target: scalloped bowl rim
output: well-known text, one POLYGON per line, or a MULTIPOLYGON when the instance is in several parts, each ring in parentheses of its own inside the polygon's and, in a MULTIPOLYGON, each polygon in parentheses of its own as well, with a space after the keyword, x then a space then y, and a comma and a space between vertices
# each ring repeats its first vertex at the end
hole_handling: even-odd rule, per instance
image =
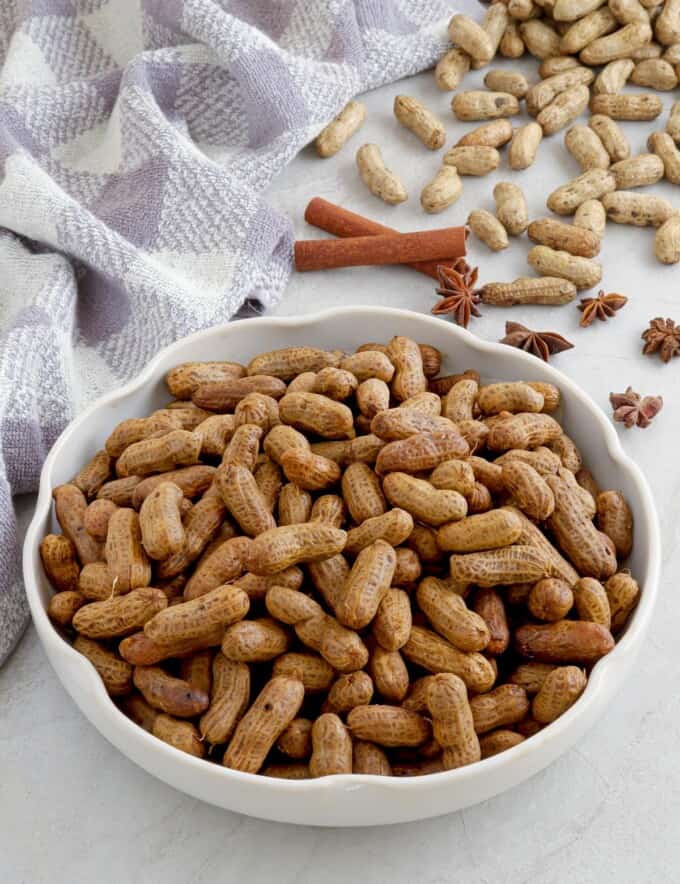
MULTIPOLYGON (((541 372, 584 405, 601 432, 610 458, 637 486, 644 518, 648 522, 650 543, 646 558, 648 571, 640 601, 623 635, 611 652, 594 666, 586 688, 578 702, 552 724, 512 749, 460 769, 417 777, 403 778, 356 774, 298 781, 270 778, 235 771, 217 764, 208 765, 214 776, 223 780, 226 787, 235 781, 264 793, 293 793, 311 798, 335 790, 360 791, 363 786, 377 787, 386 797, 428 792, 429 788, 445 786, 453 791, 473 783, 479 777, 500 772, 523 758, 567 737, 569 743, 536 769, 542 768, 577 740, 567 736, 580 717, 596 717, 594 707, 605 699, 604 692, 613 694, 619 684, 609 690, 606 681, 623 660, 636 654, 649 624, 658 592, 661 553, 659 525, 651 493, 641 470, 624 451, 613 425, 596 404, 574 381, 551 365, 541 364, 541 372)), ((23 567, 26 590, 34 622, 40 638, 56 670, 58 660, 78 670, 98 711, 97 722, 90 715, 91 711, 74 696, 82 711, 113 744, 143 767, 140 757, 150 747, 172 765, 203 774, 207 766, 204 761, 172 748, 133 723, 113 704, 93 666, 61 637, 49 621, 38 589, 41 579, 38 549, 44 524, 49 520, 53 469, 65 447, 76 439, 79 428, 101 409, 120 402, 154 378, 159 366, 176 350, 195 345, 198 351, 202 341, 229 335, 246 324, 254 329, 305 327, 345 317, 377 316, 388 323, 390 318, 409 321, 441 330, 443 320, 410 311, 383 307, 350 307, 332 309, 296 316, 268 316, 239 320, 196 332, 161 349, 134 379, 90 404, 64 430, 51 449, 42 468, 36 509, 24 542, 23 567), (132 751, 136 743, 140 753, 132 751)), ((499 354, 516 361, 519 373, 523 367, 536 370, 536 357, 517 349, 509 352, 508 346, 483 340, 454 324, 445 324, 454 341, 458 337, 465 346, 493 357, 499 354)), ((425 809, 404 819, 418 819, 433 815, 425 809)), ((154 774, 175 786, 172 777, 154 769, 154 774)), ((69 693, 74 694, 61 669, 57 671, 69 693)), ((269 814, 262 808, 263 818, 283 819, 269 814)), ((190 793, 191 787, 176 786, 190 793)))

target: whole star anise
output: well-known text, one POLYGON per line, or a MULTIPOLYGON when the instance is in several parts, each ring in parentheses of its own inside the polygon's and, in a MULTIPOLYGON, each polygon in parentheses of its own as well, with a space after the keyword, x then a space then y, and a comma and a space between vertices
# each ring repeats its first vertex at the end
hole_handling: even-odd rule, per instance
POLYGON ((613 415, 614 421, 622 422, 627 429, 636 426, 643 428, 647 427, 655 416, 659 413, 663 406, 663 398, 659 396, 648 396, 642 397, 629 386, 624 393, 610 393, 610 402, 614 410, 613 415))
POLYGON ((626 304, 628 299, 624 296, 617 293, 611 293, 607 294, 601 289, 595 298, 591 297, 580 299, 579 310, 583 313, 579 326, 586 327, 590 326, 595 319, 604 321, 614 316, 616 312, 626 304))
POLYGON ((559 334, 552 332, 540 332, 534 331, 516 322, 508 321, 505 327, 506 335, 501 342, 527 351, 547 362, 551 355, 572 348, 573 344, 559 334))
POLYGON ((670 318, 665 319, 658 317, 650 321, 648 329, 643 332, 641 336, 645 343, 642 351, 645 356, 658 352, 664 362, 669 362, 673 357, 680 356, 680 327, 670 318))
POLYGON ((438 265, 437 272, 440 285, 436 289, 437 293, 443 297, 433 308, 432 313, 436 315, 452 314, 457 323, 466 329, 472 316, 477 317, 481 315, 476 305, 480 303, 481 299, 480 294, 482 288, 475 288, 478 274, 478 268, 471 268, 463 258, 456 260, 452 266, 438 265))

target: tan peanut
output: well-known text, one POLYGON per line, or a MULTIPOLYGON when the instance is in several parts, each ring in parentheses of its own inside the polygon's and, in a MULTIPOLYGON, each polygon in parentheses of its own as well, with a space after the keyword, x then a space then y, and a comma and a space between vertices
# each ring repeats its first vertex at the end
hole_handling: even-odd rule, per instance
POLYGON ((80 489, 88 500, 96 496, 101 487, 111 476, 111 472, 113 460, 107 451, 102 450, 96 453, 92 459, 76 474, 72 481, 73 484, 80 489))
POLYGON ((228 767, 246 772, 257 773, 261 767, 269 751, 281 734, 296 716, 304 698, 304 687, 299 680, 282 677, 274 677, 268 682, 238 724, 225 752, 223 764, 228 767))
POLYGON ((481 209, 477 209, 470 212, 467 220, 467 224, 470 229, 487 247, 493 251, 499 251, 508 247, 509 243, 507 233, 500 221, 489 211, 481 209))
POLYGON ((204 383, 243 377, 247 370, 237 362, 185 362, 176 366, 165 375, 165 383, 170 393, 178 400, 188 400, 197 387, 204 383))
POLYGON ((102 544, 105 541, 108 530, 108 525, 111 515, 115 512, 118 507, 112 500, 103 498, 92 501, 88 506, 83 517, 83 525, 88 534, 94 539, 102 544))
POLYGON ((569 69, 544 79, 530 88, 526 95, 527 112, 535 116, 544 108, 548 106, 558 95, 577 86, 590 84, 594 78, 593 72, 586 68, 577 65, 569 69))
POLYGON ((274 574, 300 562, 311 562, 329 558, 342 550, 346 540, 346 532, 317 522, 311 522, 304 525, 291 525, 272 528, 258 535, 254 540, 249 552, 247 563, 248 569, 255 574, 266 575, 274 574))
POLYGON ((479 740, 481 755, 482 759, 488 758, 507 750, 515 747, 525 740, 524 736, 511 730, 500 728, 482 736, 479 740))
POLYGON ((263 441, 263 447, 266 454, 276 463, 280 465, 283 454, 290 449, 310 450, 310 446, 306 437, 301 433, 292 427, 281 424, 274 427, 268 432, 263 441))
POLYGON ((619 633, 625 626, 632 611, 638 602, 641 591, 637 582, 626 570, 615 574, 605 582, 605 589, 609 603, 611 614, 611 629, 614 634, 619 633))
POLYGON ((87 601, 84 595, 77 590, 64 590, 58 592, 51 597, 47 609, 47 614, 52 621, 63 627, 70 626, 76 613, 87 601))
POLYGON ((335 462, 327 458, 300 448, 294 448, 284 453, 281 458, 281 465, 287 479, 302 488, 312 491, 324 490, 338 482, 341 476, 341 469, 335 462))
POLYGON ((524 53, 525 49, 524 42, 520 34, 517 22, 509 20, 499 45, 499 51, 502 56, 508 58, 520 58, 524 53))
POLYGON ((356 740, 353 746, 353 757, 352 772, 355 774, 363 774, 383 776, 391 776, 392 772, 391 765, 385 752, 373 743, 366 741, 356 740))
POLYGON ((669 91, 675 89, 678 84, 678 78, 672 64, 662 58, 651 58, 640 61, 636 64, 631 76, 631 82, 637 85, 653 88, 658 91, 669 91))
POLYGON ((415 134, 424 145, 432 150, 439 150, 444 144, 446 135, 443 123, 420 101, 412 97, 404 95, 396 95, 394 101, 393 108, 396 119, 406 128, 415 134))
POLYGON ((664 264, 675 264, 680 262, 680 215, 673 215, 660 226, 655 235, 655 243, 654 247, 656 256, 659 261, 664 264))
MULTIPOLYGON (((448 420, 448 413, 444 419, 438 414, 430 414, 419 407, 403 406, 397 408, 387 409, 375 415, 370 426, 372 432, 387 442, 405 439, 420 433, 440 432, 444 433, 451 432, 455 429, 448 420)), ((442 405, 439 400, 438 405, 442 405)))
POLYGON ((72 541, 66 536, 59 534, 47 534, 40 543, 40 550, 41 560, 47 577, 55 589, 59 591, 74 591, 78 589, 80 569, 76 557, 76 549, 72 541))
MULTIPOLYGON (((174 470, 158 475, 148 477, 140 481, 135 477, 136 483, 132 490, 132 498, 130 503, 126 503, 119 499, 114 500, 120 506, 132 506, 138 510, 149 493, 162 482, 172 482, 180 488, 187 499, 193 499, 205 492, 212 483, 217 470, 214 466, 198 465, 174 470)), ((124 478, 121 482, 129 481, 124 478)))
POLYGON ((435 79, 439 88, 444 91, 449 91, 457 88, 465 74, 470 68, 470 56, 462 49, 455 47, 444 54, 437 64, 435 71, 435 79))
POLYGON ((443 160, 444 164, 455 167, 459 175, 478 176, 483 176, 496 169, 500 162, 500 155, 497 149, 493 147, 478 145, 455 145, 445 154, 443 160))
MULTIPOLYGON (((560 47, 561 52, 575 54, 586 48, 598 39, 610 34, 616 30, 617 24, 616 18, 607 6, 602 7, 589 13, 566 28, 561 38, 560 47)), ((584 61, 582 54, 579 60, 584 61)))
POLYGON ((159 484, 145 499, 139 514, 139 524, 141 532, 142 543, 148 556, 153 559, 163 559, 180 551, 185 543, 185 534, 180 511, 180 503, 184 499, 181 489, 172 483, 165 482, 159 484))
POLYGON ((495 679, 495 672, 488 659, 476 652, 464 652, 457 649, 448 641, 433 631, 414 625, 408 641, 400 651, 411 662, 433 673, 444 672, 452 672, 461 678, 471 692, 483 692, 490 689, 495 679))
POLYGON ((430 525, 438 526, 447 522, 463 518, 468 510, 464 497, 455 491, 434 489, 427 481, 419 479, 402 472, 395 472, 387 474, 383 483, 383 489, 388 500, 394 506, 406 510, 416 519, 430 525))
POLYGON ((367 519, 383 515, 386 511, 387 507, 378 476, 366 463, 355 463, 349 465, 344 472, 341 485, 344 501, 353 520, 358 526, 367 519))
POLYGON ((253 473, 257 487, 260 491, 268 509, 273 512, 278 500, 283 484, 283 478, 281 468, 267 457, 265 455, 253 473))
POLYGON ((227 508, 244 533, 251 537, 255 537, 273 528, 275 522, 266 500, 259 488, 251 471, 246 466, 236 464, 223 466, 218 470, 215 481, 216 487, 227 508))
POLYGON ((467 517, 457 522, 452 522, 441 527, 437 535, 437 542, 442 550, 454 552, 474 552, 510 546, 520 538, 522 528, 520 519, 510 510, 503 508, 467 517))
POLYGON ((204 756, 204 747, 197 729, 191 722, 179 720, 170 715, 163 713, 156 715, 151 726, 151 731, 154 736, 179 750, 200 758, 204 756))
POLYGON ((241 424, 235 430, 223 454, 222 467, 237 466, 244 467, 253 473, 258 459, 261 439, 263 432, 262 428, 255 424, 241 424))
POLYGON ((279 418, 278 405, 276 399, 258 392, 252 392, 243 398, 237 405, 234 412, 234 421, 236 428, 245 425, 255 425, 261 429, 262 434, 258 436, 258 440, 274 426, 279 424, 279 418))
POLYGON ((161 415, 155 414, 147 418, 134 418, 123 421, 117 425, 108 437, 105 443, 106 453, 112 457, 119 457, 129 445, 142 440, 152 435, 166 433, 181 427, 179 416, 168 411, 161 415))
POLYGON ((537 521, 542 521, 548 518, 554 510, 555 504, 553 493, 540 474, 531 465, 520 460, 511 460, 504 463, 502 467, 502 478, 505 488, 512 496, 518 507, 531 518, 537 521))
POLYGON ((474 596, 473 610, 485 622, 490 638, 485 648, 486 654, 499 655, 505 652, 509 646, 510 636, 510 631, 504 603, 500 593, 494 588, 488 587, 479 589, 474 596))
POLYGON ((505 464, 511 461, 520 461, 533 467, 539 474, 543 476, 557 473, 561 465, 560 459, 553 451, 541 445, 539 448, 529 451, 518 449, 519 450, 511 449, 496 459, 495 463, 501 467, 505 464))
POLYGON ((281 379, 273 375, 253 374, 242 378, 201 384, 192 395, 192 400, 194 404, 209 411, 230 411, 236 408, 239 402, 251 393, 257 392, 278 400, 285 393, 286 387, 281 379))
POLYGON ((590 127, 582 125, 570 127, 565 136, 565 146, 567 150, 579 164, 583 173, 592 169, 608 169, 611 161, 608 153, 598 135, 590 127))
POLYGON ((531 614, 539 620, 552 622, 564 619, 571 609, 574 603, 574 596, 570 587, 564 580, 555 578, 545 578, 535 583, 529 594, 527 606, 531 614))
POLYGON ((508 164, 512 170, 522 170, 530 167, 535 160, 538 148, 543 136, 543 129, 537 122, 531 122, 514 130, 511 143, 508 150, 508 164))
POLYGON ((521 304, 539 304, 556 305, 570 302, 576 297, 576 288, 572 282, 558 277, 543 277, 537 278, 521 277, 511 283, 487 283, 482 289, 482 299, 484 303, 500 306, 511 306, 521 304))
POLYGON ((290 758, 299 759, 307 759, 312 752, 311 734, 313 722, 306 718, 297 717, 293 719, 286 729, 282 732, 277 741, 277 749, 290 758))
POLYGON ((245 562, 250 545, 250 539, 243 537, 234 537, 217 543, 215 547, 201 559, 192 575, 189 579, 184 590, 184 597, 188 600, 201 596, 221 585, 239 578, 245 571, 245 562))
POLYGON ((598 527, 612 539, 618 557, 625 558, 631 553, 633 544, 633 517, 632 512, 621 491, 604 491, 597 496, 597 513, 598 527))
POLYGON ((311 732, 312 752, 309 764, 309 772, 312 777, 319 777, 340 774, 348 774, 352 772, 352 739, 342 720, 335 713, 324 713, 314 722, 311 732))
POLYGON ((334 156, 343 146, 358 130, 364 123, 367 113, 365 105, 358 101, 352 100, 346 104, 340 112, 320 133, 315 140, 315 147, 319 156, 323 158, 334 156))
POLYGON ((627 58, 609 62, 597 76, 593 85, 593 94, 616 94, 621 91, 630 77, 635 67, 635 63, 631 59, 627 58))
POLYGON ((383 381, 377 378, 369 378, 362 382, 358 387, 356 393, 357 404, 362 414, 372 419, 376 414, 389 408, 389 401, 390 393, 388 385, 383 381))
POLYGON ((409 683, 409 674, 399 650, 390 651, 386 650, 379 645, 374 646, 369 661, 369 671, 378 694, 385 700, 399 704, 407 694, 409 683))
POLYGON ((484 84, 487 89, 511 94, 520 99, 524 98, 529 88, 527 80, 521 73, 502 69, 496 69, 490 71, 485 75, 484 84))
POLYGON ((175 642, 200 640, 218 626, 225 628, 246 616, 249 609, 249 597, 238 585, 227 584, 211 590, 198 598, 169 607, 158 613, 144 625, 144 632, 153 641, 163 644, 171 644, 175 642))
POLYGON ((513 135, 513 130, 512 125, 508 119, 498 119, 481 125, 467 133, 458 140, 457 146, 480 146, 498 148, 510 141, 513 135))
POLYGON ((620 161, 612 166, 610 170, 615 178, 618 190, 627 190, 631 188, 645 186, 656 183, 663 177, 664 171, 663 161, 655 153, 643 154, 620 161))
POLYGON ((539 75, 543 80, 556 74, 561 73, 572 68, 580 66, 578 59, 571 56, 558 55, 543 60, 539 66, 538 71, 539 75))
POLYGON ((591 288, 601 281, 602 275, 602 266, 591 259, 572 255, 568 251, 556 250, 540 244, 531 248, 526 259, 536 272, 544 275, 561 277, 573 282, 578 291, 591 288))
POLYGON ((337 401, 341 401, 350 397, 355 391, 358 385, 358 381, 354 375, 346 370, 336 367, 329 366, 323 369, 316 374, 313 392, 326 396, 337 401))
POLYGON ((559 93, 555 99, 538 113, 536 121, 541 127, 544 135, 551 135, 563 128, 579 116, 588 105, 590 95, 588 86, 581 84, 559 93))
POLYGON ((528 211, 526 201, 521 188, 511 182, 499 182, 494 187, 493 194, 496 205, 496 215, 510 236, 519 236, 528 228, 528 211))
POLYGON ((53 491, 53 497, 55 504, 55 514, 64 535, 73 545, 82 566, 102 559, 102 546, 87 533, 84 524, 85 515, 88 507, 84 494, 78 487, 72 484, 66 484, 56 487, 53 491))
POLYGON ((109 695, 114 696, 121 696, 131 693, 133 686, 133 667, 114 652, 98 642, 79 634, 73 644, 74 649, 85 656, 92 664, 100 676, 109 695))
POLYGON ((205 419, 195 428, 195 432, 202 436, 201 456, 222 457, 236 426, 236 419, 234 415, 223 414, 225 415, 215 414, 205 419))
POLYGON ((426 719, 416 713, 400 707, 374 704, 373 705, 357 706, 351 709, 347 718, 347 724, 354 739, 371 741, 385 747, 416 746, 423 744, 430 738, 431 728, 426 719))
POLYGON ((479 90, 471 90, 457 93, 452 102, 452 109, 455 116, 462 121, 474 121, 489 120, 508 117, 519 113, 518 99, 508 93, 498 92, 487 92, 479 90))
POLYGON ((671 136, 665 132, 654 132, 649 136, 647 144, 649 150, 653 151, 662 161, 664 165, 664 176, 671 184, 680 184, 680 152, 676 146, 671 136))
POLYGON ((356 161, 359 172, 363 182, 373 194, 388 204, 397 204, 403 202, 407 199, 407 193, 400 179, 390 170, 386 167, 379 147, 374 144, 365 144, 357 150, 356 161))
POLYGON ((148 438, 128 446, 116 461, 116 472, 121 478, 133 475, 143 476, 153 472, 164 472, 179 466, 185 466, 197 463, 200 455, 202 439, 199 434, 185 430, 174 430, 158 438, 148 438))
POLYGON ((613 164, 629 157, 630 153, 630 148, 627 140, 622 130, 615 121, 608 116, 603 114, 594 114, 590 117, 588 125, 599 137, 613 164))
POLYGON ((568 224, 549 218, 533 221, 528 227, 528 236, 535 243, 547 246, 554 250, 560 250, 568 252, 572 255, 587 258, 592 258, 600 252, 600 238, 590 231, 577 226, 568 224))
POLYGON ((606 115, 615 120, 633 121, 642 120, 649 121, 659 116, 663 108, 661 101, 657 96, 653 95, 627 93, 614 95, 602 94, 594 96, 590 102, 590 111, 595 115, 606 115))
POLYGON ((402 647, 408 640, 412 624, 412 613, 408 594, 402 589, 390 588, 384 595, 378 607, 373 623, 373 635, 383 649, 387 651, 395 651, 402 647))
POLYGON ((462 583, 474 583, 480 586, 492 586, 536 581, 546 576, 550 576, 551 565, 541 553, 532 547, 519 544, 500 549, 496 549, 479 552, 452 555, 450 559, 450 575, 456 581, 462 583))
POLYGON ((531 709, 534 719, 542 723, 547 724, 555 720, 572 706, 580 696, 585 688, 587 679, 583 670, 576 666, 559 666, 549 673, 533 700, 531 709))
POLYGON ((343 625, 355 629, 360 629, 369 624, 375 615, 379 605, 390 586, 396 563, 396 557, 393 548, 383 540, 377 540, 359 553, 342 590, 339 594, 335 609, 339 620, 343 625))
POLYGON ((315 393, 291 393, 283 397, 279 402, 280 417, 283 422, 303 431, 310 432, 325 438, 340 438, 350 435, 353 431, 353 418, 352 413, 346 405, 315 393))
POLYGON ((611 612, 608 598, 604 587, 599 581, 586 577, 579 580, 573 587, 574 603, 580 620, 596 622, 609 629, 611 625, 611 612))
POLYGON ((339 714, 343 714, 358 706, 369 705, 373 696, 373 683, 371 677, 365 671, 356 671, 339 676, 331 688, 324 706, 324 711, 334 711, 339 714))
POLYGON ((327 692, 334 680, 335 674, 333 668, 326 660, 316 654, 296 652, 282 653, 284 654, 275 659, 272 671, 275 676, 286 676, 298 679, 302 682, 307 693, 327 692))
POLYGON ((285 653, 290 645, 290 637, 287 631, 272 619, 268 618, 260 618, 252 620, 242 620, 228 627, 225 631, 221 646, 222 652, 226 658, 235 662, 250 663, 262 663, 276 658, 285 653))
POLYGON ((549 476, 545 478, 555 497, 555 509, 547 522, 560 547, 582 576, 591 576, 599 579, 611 576, 616 571, 616 557, 603 540, 603 536, 597 530, 584 511, 579 499, 561 477, 549 476))
MULTIPOLYGON (((290 381, 298 375, 309 371, 316 372, 327 366, 337 366, 341 357, 338 353, 307 346, 288 347, 259 354, 251 360, 247 367, 248 376, 264 376, 277 378, 283 381, 290 381)), ((276 385, 277 389, 281 389, 281 385, 276 385)))
POLYGON ((573 225, 591 233, 601 240, 604 234, 606 223, 606 212, 602 203, 598 200, 591 199, 584 202, 576 209, 573 220, 573 225))
POLYGON ((349 555, 356 555, 367 546, 380 539, 385 541, 393 546, 397 546, 408 538, 413 529, 413 518, 408 512, 398 507, 376 516, 362 520, 361 524, 348 532, 345 550, 349 555))
POLYGON ((466 461, 453 459, 444 462, 436 467, 428 479, 435 488, 442 490, 454 490, 466 497, 474 491, 475 483, 475 476, 471 466, 466 461))
POLYGON ((475 732, 479 735, 497 728, 515 724, 526 716, 529 710, 529 701, 525 690, 517 684, 504 684, 486 694, 474 697, 470 700, 470 704, 475 732))
POLYGON ((450 40, 468 54, 471 58, 484 64, 490 62, 494 54, 494 46, 491 38, 481 26, 471 18, 465 15, 459 14, 453 16, 449 23, 448 30, 450 40))
MULTIPOLYGON (((409 472, 418 472, 435 468, 439 464, 452 458, 466 456, 469 452, 469 445, 453 425, 450 430, 435 430, 431 432, 418 432, 406 438, 388 443, 380 451, 376 460, 376 472, 381 475, 394 471, 409 472)), ((378 421, 379 415, 373 420, 378 421)))
POLYGON ((536 58, 543 60, 560 55, 560 35, 546 22, 535 19, 527 21, 520 25, 520 34, 528 51, 536 58))
POLYGON ((676 143, 680 143, 680 99, 673 104, 669 113, 669 116, 666 127, 666 132, 671 135, 671 136, 676 143))
POLYGON ((312 499, 310 493, 295 483, 291 482, 282 487, 278 501, 278 527, 303 523, 309 521, 312 507, 312 499))
POLYGON ((477 403, 482 412, 487 415, 503 412, 540 412, 543 408, 544 400, 542 395, 524 382, 519 381, 515 382, 502 382, 485 385, 480 387, 477 399, 477 403))
POLYGON ((551 442, 561 434, 561 426, 547 414, 521 414, 509 417, 494 424, 489 433, 487 444, 490 449, 496 451, 506 451, 510 449, 523 449, 534 448, 551 442))
POLYGON ((420 582, 416 593, 419 606, 436 631, 460 651, 468 652, 481 651, 486 647, 490 639, 489 631, 483 619, 473 611, 468 609, 462 597, 445 588, 437 578, 429 577, 420 582))
MULTIPOLYGON (((199 557, 207 545, 222 527, 226 510, 224 502, 216 495, 206 496, 196 503, 186 516, 184 520, 185 538, 185 544, 180 552, 164 560, 156 566, 157 577, 164 579, 175 577, 183 571, 195 560, 199 557)), ((252 476, 247 470, 247 475, 252 476)))
POLYGON ((389 384, 395 374, 395 367, 386 353, 376 349, 377 350, 362 350, 345 357, 340 363, 340 367, 354 375, 360 383, 371 378, 376 378, 389 384))
POLYGON ((680 6, 676 0, 667 0, 655 22, 655 34, 658 40, 665 45, 671 45, 680 41, 680 6))
POLYGON ((547 201, 547 207, 557 214, 564 215, 573 214, 582 203, 589 199, 598 199, 616 189, 616 180, 610 171, 599 169, 591 169, 551 193, 547 201))
POLYGON ((618 191, 614 193, 610 193, 603 197, 602 203, 607 213, 607 218, 617 223, 638 226, 653 226, 659 228, 674 215, 675 209, 669 202, 662 198, 648 194, 640 194, 628 191, 618 191))
POLYGON ((139 515, 131 508, 119 508, 110 518, 105 547, 106 565, 120 592, 124 592, 141 587, 148 586, 151 581, 151 567, 142 543, 142 535, 139 515))
MULTIPOLYGON (((108 481, 102 486, 97 495, 97 500, 105 500, 117 506, 133 506, 133 494, 135 490, 144 480, 136 476, 108 481)), ((215 468, 207 468, 212 471, 215 468)))
POLYGON ((427 708, 432 720, 433 735, 438 744, 443 747, 443 765, 445 769, 454 769, 479 760, 481 756, 479 741, 475 732, 473 718, 465 684, 457 675, 449 673, 442 673, 432 677, 427 684, 426 693, 427 708))
POLYGON ((581 62, 588 65, 594 65, 605 64, 616 59, 630 57, 631 53, 648 42, 651 37, 651 29, 648 22, 642 21, 634 21, 608 35, 594 40, 581 51, 580 58, 581 62))
POLYGON ((219 651, 212 662, 212 684, 209 709, 201 716, 199 727, 202 738, 212 745, 221 744, 228 741, 247 707, 250 694, 250 673, 247 664, 230 661, 219 651))

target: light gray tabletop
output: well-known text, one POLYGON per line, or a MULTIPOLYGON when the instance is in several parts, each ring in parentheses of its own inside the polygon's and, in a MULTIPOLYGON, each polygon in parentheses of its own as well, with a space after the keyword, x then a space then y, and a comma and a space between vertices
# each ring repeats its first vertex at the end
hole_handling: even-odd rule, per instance
MULTIPOLYGON (((471 329, 491 341, 501 337, 506 318, 565 334, 577 347, 553 360, 608 410, 608 393, 632 385, 642 392, 663 394, 667 405, 650 430, 622 431, 623 445, 645 471, 657 501, 665 551, 661 595, 647 643, 634 672, 606 714, 574 750, 522 786, 464 812, 425 822, 378 829, 323 830, 295 828, 249 819, 196 802, 147 775, 110 746, 83 717, 55 678, 32 628, 0 674, 0 880, 5 884, 144 882, 305 882, 359 880, 366 883, 537 882, 544 884, 669 881, 680 877, 680 764, 680 700, 675 681, 678 672, 677 623, 680 616, 679 470, 680 402, 678 387, 680 359, 669 365, 641 355, 640 333, 655 315, 680 317, 680 269, 655 262, 652 231, 609 225, 602 254, 606 290, 624 292, 631 300, 613 321, 581 330, 577 307, 487 310, 471 329)), ((393 120, 392 97, 401 92, 423 97, 446 120, 450 145, 471 125, 456 122, 448 109, 449 96, 438 92, 429 73, 367 95, 370 117, 360 137, 334 159, 322 161, 306 150, 274 185, 270 198, 294 220, 298 237, 311 238, 318 234, 301 220, 307 200, 317 194, 405 231, 462 222, 473 207, 493 209, 492 184, 507 177, 525 188, 532 218, 544 215, 546 193, 579 172, 557 135, 542 144, 536 166, 520 174, 503 167, 487 178, 466 179, 462 200, 442 216, 424 216, 417 201, 421 187, 438 168, 438 159, 393 120), (397 209, 385 206, 364 190, 354 167, 354 149, 363 140, 381 144, 387 163, 403 176, 412 198, 397 209)), ((293 277, 278 313, 295 314, 337 305, 378 304, 428 311, 434 302, 431 280, 403 268, 359 268, 293 277)), ((507 280, 526 273, 526 238, 495 256, 473 240, 470 247, 482 281, 507 280)), ((653 124, 627 125, 634 153, 641 150, 653 124)), ((680 201, 669 185, 656 185, 652 190, 680 201)), ((465 82, 481 83, 481 71, 465 82)), ((524 67, 535 78, 533 61, 524 67)))

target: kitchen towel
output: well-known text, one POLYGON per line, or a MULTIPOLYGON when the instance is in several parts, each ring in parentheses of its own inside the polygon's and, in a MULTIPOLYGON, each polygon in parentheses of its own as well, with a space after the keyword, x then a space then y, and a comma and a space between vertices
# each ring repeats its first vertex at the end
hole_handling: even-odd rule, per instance
MULTIPOLYGON (((36 491, 42 460, 62 429, 84 404, 139 372, 159 348, 188 333, 228 320, 250 298, 266 308, 280 299, 291 269, 292 233, 290 222, 267 206, 261 193, 302 147, 356 94, 431 66, 446 47, 446 20, 453 10, 444 0, 32 0, 2 0, 0 7, 0 665, 11 651, 29 620, 22 586, 13 495, 36 491)), ((481 8, 471 0, 458 7, 481 8)))

